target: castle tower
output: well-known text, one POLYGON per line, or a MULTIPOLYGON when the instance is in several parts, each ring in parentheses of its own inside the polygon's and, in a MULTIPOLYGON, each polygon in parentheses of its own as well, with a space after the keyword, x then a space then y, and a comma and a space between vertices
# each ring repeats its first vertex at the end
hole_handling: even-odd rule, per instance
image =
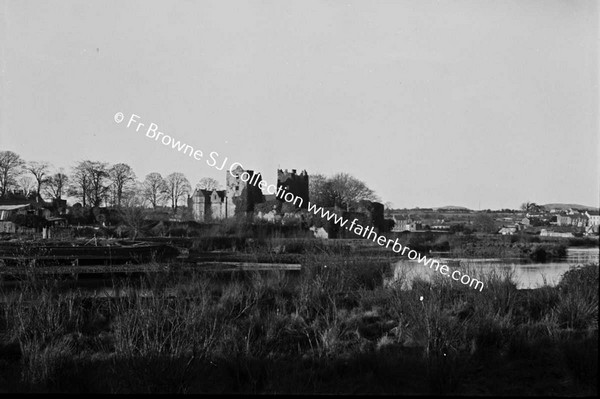
POLYGON ((226 217, 230 217, 249 213, 254 211, 255 204, 264 202, 264 197, 260 188, 259 184, 262 180, 260 173, 256 173, 251 170, 244 170, 239 164, 234 170, 226 172, 226 217))
POLYGON ((297 174, 297 169, 292 169, 291 173, 287 169, 284 171, 278 168, 277 173, 277 188, 281 187, 284 190, 293 194, 293 195, 302 199, 302 203, 301 208, 306 209, 308 208, 309 194, 309 176, 305 169, 299 174, 297 174))

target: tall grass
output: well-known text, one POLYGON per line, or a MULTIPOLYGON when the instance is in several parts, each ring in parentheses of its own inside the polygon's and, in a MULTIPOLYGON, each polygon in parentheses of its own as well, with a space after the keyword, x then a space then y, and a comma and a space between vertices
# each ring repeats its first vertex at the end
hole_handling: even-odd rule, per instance
POLYGON ((518 387, 524 393, 555 393, 566 388, 572 394, 593 394, 596 390, 598 307, 598 265, 592 265, 567 272, 557 287, 546 286, 533 290, 517 290, 511 271, 486 271, 467 264, 462 271, 485 282, 485 288, 481 293, 437 275, 429 280, 416 279, 410 284, 385 284, 391 276, 394 259, 368 260, 326 251, 302 254, 303 272, 296 277, 280 273, 239 272, 226 277, 217 274, 186 272, 174 268, 137 280, 115 281, 111 287, 118 295, 111 298, 91 298, 82 291, 61 292, 52 281, 24 282, 20 291, 1 293, 4 300, 0 314, 0 355, 17 346, 16 356, 0 363, 0 371, 19 370, 15 379, 0 379, 0 389, 11 391, 114 392, 313 393, 423 393, 456 394, 490 393, 504 394, 518 387), (545 382, 534 387, 519 378, 518 371, 545 382), (550 380, 544 369, 550 364, 555 375, 550 380))

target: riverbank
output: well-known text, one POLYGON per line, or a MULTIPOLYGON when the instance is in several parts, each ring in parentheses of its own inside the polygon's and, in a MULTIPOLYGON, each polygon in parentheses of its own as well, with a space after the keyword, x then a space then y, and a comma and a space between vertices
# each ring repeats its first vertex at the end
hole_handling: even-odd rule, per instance
MULTIPOLYGON (((462 235, 435 235, 425 234, 408 236, 408 243, 423 251, 437 251, 448 252, 454 257, 477 258, 518 258, 541 262, 563 258, 566 254, 566 250, 570 243, 568 239, 556 240, 558 239, 546 240, 536 236, 517 235, 509 236, 478 234, 462 235)), ((575 243, 579 246, 597 246, 597 241, 590 240, 580 240, 575 243)))
POLYGON ((302 274, 292 279, 283 272, 214 274, 184 273, 164 264, 165 271, 147 275, 141 281, 115 282, 115 289, 132 291, 130 296, 113 298, 89 298, 76 292, 58 292, 52 280, 25 280, 19 293, 9 293, 0 313, 0 390, 11 392, 153 392, 272 393, 511 394, 595 395, 597 391, 598 265, 594 265, 568 273, 557 287, 545 287, 535 290, 518 290, 510 275, 493 272, 481 276, 487 289, 480 293, 443 279, 414 282, 410 290, 399 290, 400 284, 384 285, 390 260, 366 261, 352 254, 304 254, 302 274), (135 295, 142 287, 150 296, 135 295))
MULTIPOLYGON (((524 235, 507 236, 484 234, 443 234, 431 232, 420 232, 418 233, 387 233, 385 238, 396 239, 401 244, 424 254, 435 252, 449 253, 452 257, 479 258, 518 258, 531 261, 542 262, 565 258, 567 247, 598 248, 598 237, 567 238, 553 238, 524 235)), ((204 251, 227 250, 254 253, 319 253, 323 252, 340 253, 351 251, 362 256, 375 255, 390 249, 382 248, 369 240, 353 239, 342 239, 322 240, 310 238, 279 238, 271 237, 258 239, 220 236, 197 239, 189 239, 186 243, 191 253, 204 251)))

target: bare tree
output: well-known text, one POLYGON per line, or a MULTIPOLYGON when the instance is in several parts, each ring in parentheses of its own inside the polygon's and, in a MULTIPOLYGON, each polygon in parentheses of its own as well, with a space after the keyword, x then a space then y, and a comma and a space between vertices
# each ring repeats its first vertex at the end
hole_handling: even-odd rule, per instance
POLYGON ((143 191, 144 187, 142 182, 136 180, 136 181, 127 184, 122 193, 122 203, 130 204, 132 200, 137 202, 135 203, 140 205, 138 206, 146 206, 147 202, 143 191))
POLYGON ((71 179, 72 183, 70 193, 72 195, 82 199, 84 208, 87 204, 93 207, 99 206, 105 198, 109 189, 108 182, 109 173, 108 175, 107 163, 87 160, 79 162, 75 168, 71 179))
POLYGON ((520 209, 524 211, 528 211, 531 206, 531 203, 530 202, 526 202, 521 204, 520 209))
POLYGON ((348 211, 360 201, 363 200, 378 201, 379 199, 371 189, 367 187, 365 183, 346 173, 339 173, 329 178, 319 174, 310 176, 309 184, 310 195, 313 203, 326 207, 338 206, 344 208, 348 211))
POLYGON ((115 202, 118 207, 121 206, 121 203, 123 196, 124 191, 127 191, 135 182, 136 176, 134 172, 130 166, 126 164, 122 163, 118 163, 111 167, 108 172, 111 180, 112 180, 112 187, 114 194, 115 202))
POLYGON ((361 200, 378 201, 379 199, 371 189, 362 181, 346 173, 338 173, 331 178, 331 187, 334 192, 336 197, 340 200, 340 206, 345 206, 347 210, 361 200))
POLYGON ((216 179, 208 177, 205 177, 201 179, 200 180, 196 186, 196 189, 199 189, 211 191, 216 190, 220 190, 220 184, 216 179))
POLYGON ((23 176, 18 179, 18 183, 19 188, 23 191, 23 195, 28 198, 35 190, 35 184, 34 180, 30 177, 26 176, 23 176))
POLYGON ((0 196, 4 197, 9 187, 16 185, 18 177, 22 174, 24 162, 19 155, 11 151, 0 151, 0 196))
POLYGON ((43 200, 41 196, 42 189, 48 182, 50 165, 46 162, 37 162, 33 161, 28 163, 24 168, 33 175, 37 184, 37 189, 36 202, 40 202, 41 198, 43 200))
POLYGON ((139 194, 136 192, 130 192, 128 193, 124 193, 122 207, 120 207, 118 211, 125 225, 127 225, 133 232, 131 237, 134 241, 140 233, 148 227, 148 223, 145 219, 146 212, 144 208, 144 200, 143 193, 139 194))
POLYGON ((165 181, 159 173, 154 172, 146 175, 144 182, 142 184, 142 193, 145 200, 149 201, 151 205, 155 208, 161 203, 167 190, 167 186, 165 181))
POLYGON ((71 183, 68 190, 69 195, 76 197, 81 199, 83 207, 85 207, 89 202, 90 181, 90 177, 88 172, 88 168, 87 164, 92 161, 80 161, 74 168, 70 179, 71 183))
POLYGON ((521 210, 525 211, 529 213, 537 213, 542 212, 545 210, 544 206, 539 205, 533 202, 526 202, 521 205, 521 210))
POLYGON ((180 198, 184 197, 191 192, 191 187, 189 182, 185 176, 182 173, 176 172, 167 176, 166 180, 167 189, 166 193, 167 197, 171 202, 171 206, 174 212, 176 212, 180 198))
POLYGON ((108 164, 103 162, 90 162, 87 169, 90 177, 90 206, 95 207, 99 207, 109 190, 108 181, 109 176, 108 169, 108 164))
POLYGON ((66 192, 69 180, 68 176, 62 170, 49 177, 46 186, 46 194, 53 199, 61 199, 62 195, 66 192))

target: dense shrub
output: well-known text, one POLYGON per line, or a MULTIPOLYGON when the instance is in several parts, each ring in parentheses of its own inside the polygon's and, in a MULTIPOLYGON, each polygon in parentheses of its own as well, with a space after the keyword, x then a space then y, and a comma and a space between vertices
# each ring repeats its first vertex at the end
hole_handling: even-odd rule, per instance
POLYGON ((572 268, 564 273, 557 287, 564 292, 584 292, 598 295, 599 277, 599 268, 597 264, 591 264, 589 265, 581 266, 572 268))
POLYGON ((599 280, 599 270, 598 265, 588 265, 586 266, 572 268, 564 273, 557 287, 560 293, 560 301, 556 307, 556 313, 560 326, 577 329, 594 328, 598 328, 599 280))

